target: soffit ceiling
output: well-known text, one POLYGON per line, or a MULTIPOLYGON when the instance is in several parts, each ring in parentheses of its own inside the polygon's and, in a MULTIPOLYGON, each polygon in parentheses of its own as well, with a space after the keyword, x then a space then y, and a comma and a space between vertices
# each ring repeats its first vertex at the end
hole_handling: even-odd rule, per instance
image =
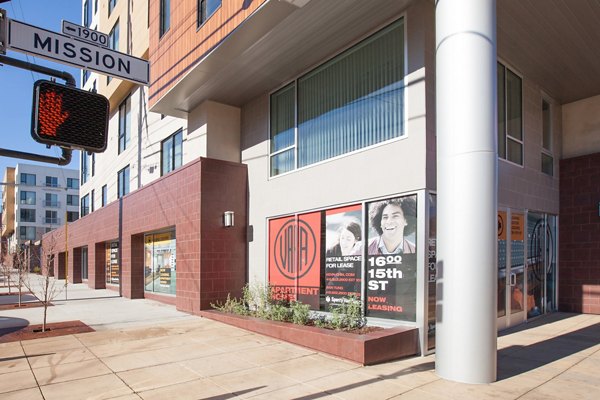
POLYGON ((538 83, 542 82, 541 89, 556 100, 563 104, 600 94, 600 2, 596 0, 497 0, 497 42, 499 58, 507 60, 508 65, 524 76, 538 83))
MULTIPOLYGON (((203 101, 207 99, 238 106, 265 92, 291 80, 326 58, 348 45, 348 37, 361 38, 399 14, 414 0, 310 0, 300 9, 285 1, 270 0, 207 57, 201 61, 152 107, 151 111, 183 117, 203 101)), ((518 73, 540 84, 542 90, 557 101, 563 104, 600 94, 600 0, 497 0, 497 41, 499 58, 518 73)))

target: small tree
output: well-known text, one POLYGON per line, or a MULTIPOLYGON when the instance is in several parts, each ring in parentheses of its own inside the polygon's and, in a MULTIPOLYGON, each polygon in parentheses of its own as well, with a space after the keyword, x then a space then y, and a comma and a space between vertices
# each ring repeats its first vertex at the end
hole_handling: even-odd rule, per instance
POLYGON ((47 311, 48 307, 55 298, 62 292, 63 286, 60 285, 57 280, 52 277, 51 269, 55 258, 57 246, 56 245, 56 239, 53 237, 42 244, 39 259, 41 267, 41 275, 27 274, 27 278, 23 282, 26 288, 42 303, 43 309, 43 315, 42 332, 46 331, 47 311))
POLYGON ((22 303, 22 296, 23 292, 22 289, 25 284, 28 274, 28 267, 30 264, 29 256, 24 248, 18 248, 16 252, 14 257, 16 270, 15 268, 14 282, 17 287, 18 291, 18 306, 21 307, 22 303))
POLYGON ((6 264, 3 260, 0 264, 1 273, 3 278, 4 284, 4 286, 8 286, 8 289, 9 293, 12 293, 11 284, 11 276, 13 267, 7 263, 6 264))

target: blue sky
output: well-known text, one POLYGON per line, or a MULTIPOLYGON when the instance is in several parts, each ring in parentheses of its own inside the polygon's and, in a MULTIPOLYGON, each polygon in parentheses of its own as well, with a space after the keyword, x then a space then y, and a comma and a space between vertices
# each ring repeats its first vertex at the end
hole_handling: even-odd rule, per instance
MULTIPOLYGON (((33 82, 37 79, 49 79, 48 76, 5 65, 0 67, 0 148, 53 156, 60 156, 61 152, 57 146, 46 150, 45 145, 35 142, 31 136, 31 117, 33 82)), ((0 3, 0 8, 6 10, 9 18, 21 21, 53 31, 61 32, 61 21, 64 19, 81 25, 81 0, 13 0, 5 3, 0 3)), ((69 66, 29 56, 29 61, 41 65, 68 72, 74 75, 79 85, 80 77, 80 70, 69 66)), ((24 163, 41 164, 31 161, 4 157, 0 157, 0 179, 4 178, 5 167, 14 166, 19 162, 24 163)), ((79 163, 79 151, 73 151, 73 160, 66 168, 78 169, 79 163)), ((25 55, 8 49, 6 56, 26 60, 25 55)), ((64 83, 61 79, 56 81, 64 83)))

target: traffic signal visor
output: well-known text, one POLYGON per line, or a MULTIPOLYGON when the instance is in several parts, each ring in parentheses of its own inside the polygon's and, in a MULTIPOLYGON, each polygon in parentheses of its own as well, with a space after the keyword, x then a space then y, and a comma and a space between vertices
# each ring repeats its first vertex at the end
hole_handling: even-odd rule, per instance
POLYGON ((39 79, 34 85, 32 121, 32 137, 38 142, 50 145, 56 145, 64 147, 81 149, 91 152, 102 152, 106 150, 109 112, 109 102, 107 98, 101 95, 48 81, 39 79))

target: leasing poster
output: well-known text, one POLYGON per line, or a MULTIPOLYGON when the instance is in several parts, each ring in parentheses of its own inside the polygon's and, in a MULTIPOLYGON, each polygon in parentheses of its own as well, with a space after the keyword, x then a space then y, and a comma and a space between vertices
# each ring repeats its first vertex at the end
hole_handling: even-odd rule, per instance
POLYGON ((333 209, 325 211, 325 232, 326 240, 325 261, 322 265, 321 280, 322 291, 321 298, 321 310, 327 311, 341 303, 350 296, 360 298, 361 288, 361 270, 363 254, 362 225, 362 205, 354 205, 346 207, 333 209))
POLYGON ((368 203, 368 241, 366 265, 367 303, 366 316, 371 317, 376 317, 409 321, 416 321, 416 243, 415 239, 416 229, 416 195, 412 195, 368 203))
POLYGON ((271 287, 273 298, 279 300, 297 300, 309 305, 314 309, 319 309, 319 295, 321 252, 321 212, 304 214, 269 220, 269 283, 271 287))

